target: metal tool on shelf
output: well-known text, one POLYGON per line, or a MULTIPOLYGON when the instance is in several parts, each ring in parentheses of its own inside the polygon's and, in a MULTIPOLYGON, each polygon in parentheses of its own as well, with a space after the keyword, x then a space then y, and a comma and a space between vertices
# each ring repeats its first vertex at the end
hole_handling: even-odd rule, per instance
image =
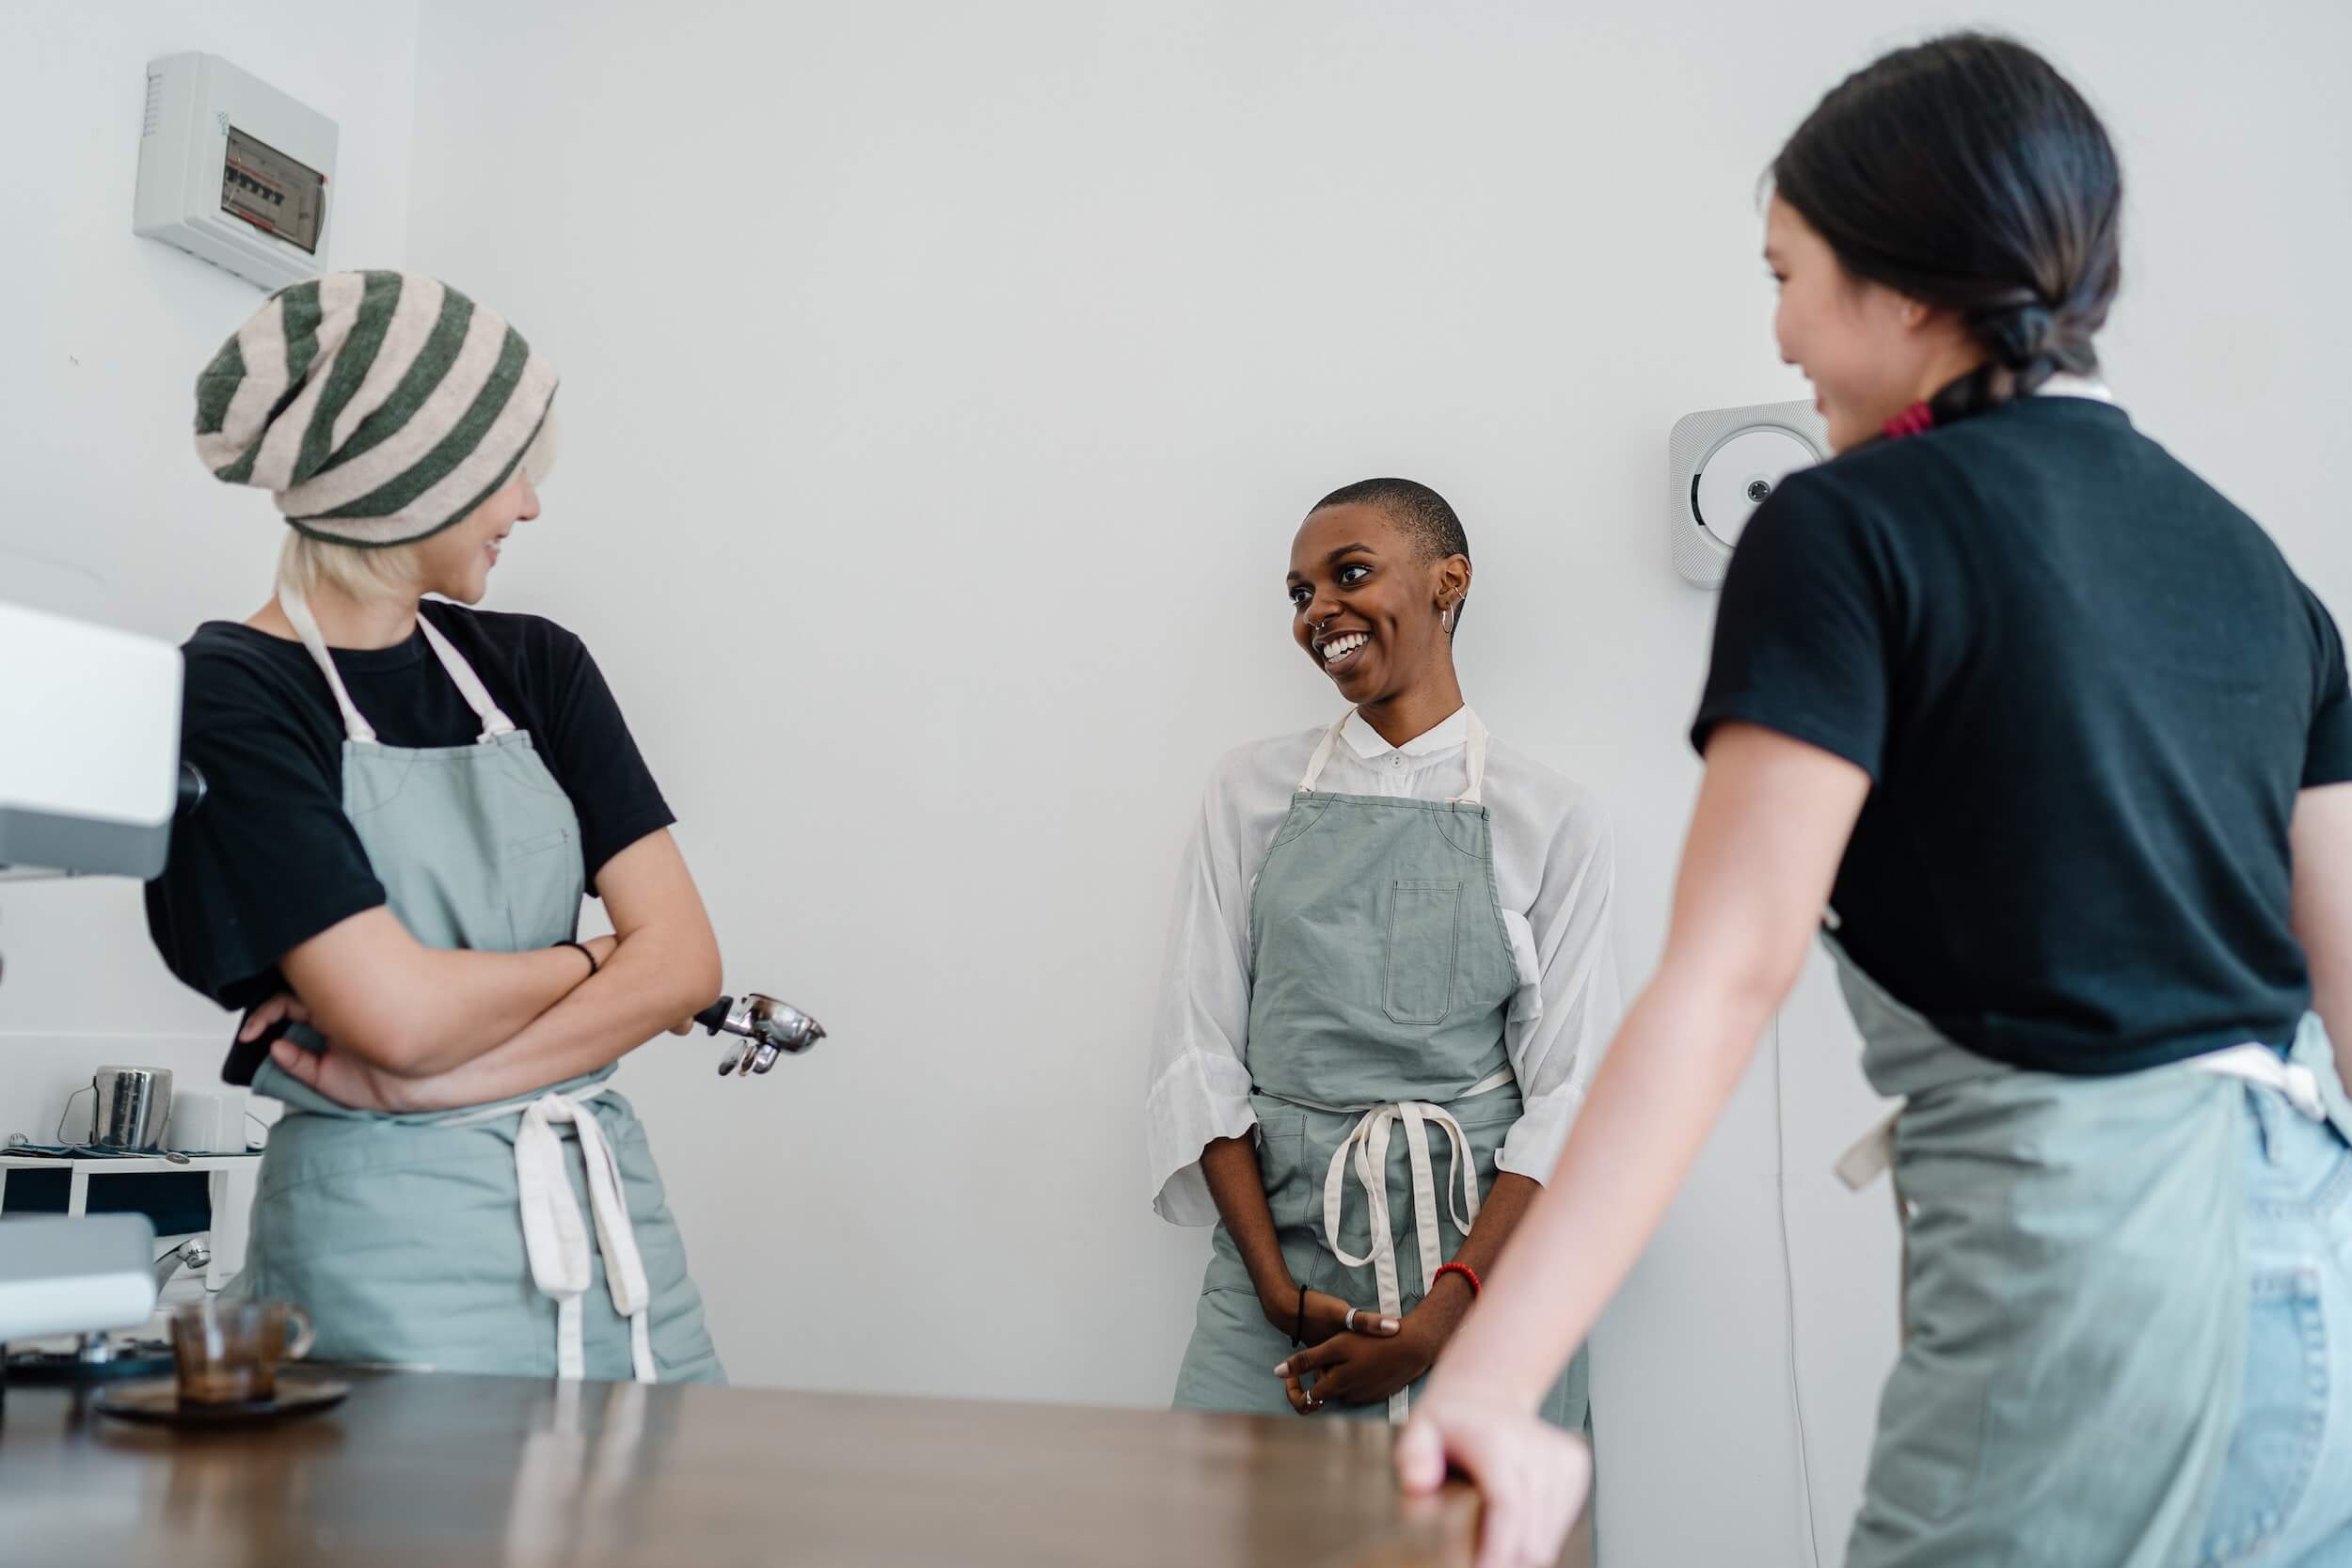
POLYGON ((787 1003, 760 993, 747 993, 739 998, 723 996, 693 1017, 711 1036, 723 1033, 733 1036, 723 1050, 717 1069, 721 1076, 768 1073, 781 1054, 801 1054, 827 1036, 823 1027, 812 1017, 787 1003))
POLYGON ((12 1157, 49 1159, 67 1161, 102 1159, 116 1160, 161 1160, 174 1164, 186 1165, 192 1164, 192 1157, 183 1151, 163 1149, 142 1150, 101 1147, 93 1144, 60 1143, 46 1145, 32 1144, 23 1132, 11 1132, 0 1148, 0 1153, 12 1157))

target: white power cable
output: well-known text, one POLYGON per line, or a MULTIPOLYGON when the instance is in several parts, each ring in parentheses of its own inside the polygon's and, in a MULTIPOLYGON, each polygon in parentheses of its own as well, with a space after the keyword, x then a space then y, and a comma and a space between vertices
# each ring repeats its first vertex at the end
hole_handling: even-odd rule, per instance
POLYGON ((1807 1552, 1814 1568, 1820 1568, 1820 1538, 1809 1465, 1809 1447, 1804 1421, 1793 1274, 1793 1251, 1788 1213, 1785 1078, 1779 1017, 1775 1014, 1772 1025, 1772 1050, 1775 1101, 1775 1192, 1783 1250, 1791 1403, 1795 1420, 1801 1485, 1804 1496, 1804 1516, 1807 1552))

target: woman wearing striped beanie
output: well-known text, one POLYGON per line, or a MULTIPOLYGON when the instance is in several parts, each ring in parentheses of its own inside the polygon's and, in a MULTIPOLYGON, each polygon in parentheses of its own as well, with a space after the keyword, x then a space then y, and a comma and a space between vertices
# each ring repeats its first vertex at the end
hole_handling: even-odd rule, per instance
POLYGON ((291 528, 272 600, 242 623, 206 622, 187 643, 183 752, 211 781, 207 804, 176 832, 168 866, 147 890, 151 932, 180 979, 247 1015, 226 1075, 285 1103, 262 1164, 241 1292, 296 1301, 314 1318, 319 1355, 488 1373, 678 1381, 723 1377, 643 1128, 609 1081, 622 1056, 708 1003, 720 990, 719 951, 697 891, 668 830, 674 819, 596 664, 578 639, 547 619, 474 610, 512 529, 535 516, 551 455, 556 373, 506 322, 453 289, 416 274, 332 273, 278 293, 225 345, 197 381, 197 451, 215 479, 269 490, 291 528), (616 935, 575 940, 583 892, 604 899, 616 935))

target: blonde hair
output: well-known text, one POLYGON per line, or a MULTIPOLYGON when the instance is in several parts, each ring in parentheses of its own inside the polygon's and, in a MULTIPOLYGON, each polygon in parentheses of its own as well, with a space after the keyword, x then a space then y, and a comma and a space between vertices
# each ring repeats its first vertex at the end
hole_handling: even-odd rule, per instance
MULTIPOLYGON (((423 539, 388 546, 366 546, 290 531, 280 554, 278 582, 291 583, 307 597, 323 581, 359 602, 421 597, 422 578, 418 557, 423 539)), ((553 467, 556 451, 556 420, 551 407, 505 483, 510 485, 524 477, 535 487, 553 467)))
POLYGON ((353 599, 364 602, 419 596, 421 578, 414 544, 372 548, 319 538, 290 531, 279 558, 278 581, 291 582, 307 596, 323 581, 353 599))

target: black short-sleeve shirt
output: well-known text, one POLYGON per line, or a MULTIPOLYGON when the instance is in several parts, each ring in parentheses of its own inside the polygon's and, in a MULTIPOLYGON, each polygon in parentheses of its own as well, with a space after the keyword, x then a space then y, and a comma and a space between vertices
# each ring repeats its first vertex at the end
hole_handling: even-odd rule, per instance
POLYGON ((1870 975, 1966 1048, 2018 1067, 2082 1075, 2133 1070, 2247 1040, 2286 1041, 2311 997, 2305 958, 2289 927, 2289 822, 2298 789, 2352 780, 2352 715, 2336 625, 2252 520, 2101 401, 2042 396, 1904 440, 1877 443, 1791 477, 1750 521, 1726 578, 1694 745, 1727 720, 1760 724, 1854 762, 1874 781, 1835 884, 1840 942, 1870 975))
MULTIPOLYGON (((387 900, 342 806, 343 724, 325 678, 302 645, 233 623, 210 622, 186 642, 182 754, 204 773, 210 789, 201 807, 175 825, 167 869, 146 888, 150 929, 166 962, 183 982, 231 1007, 248 1006, 282 987, 277 965, 286 952, 349 917, 387 900)), ((675 821, 595 661, 578 637, 542 617, 478 611, 429 599, 421 610, 474 668, 496 703, 525 731, 578 813, 589 885, 614 853, 675 821)), ((386 745, 421 748, 468 744, 482 726, 420 631, 394 648, 332 654, 355 704, 386 745)))

